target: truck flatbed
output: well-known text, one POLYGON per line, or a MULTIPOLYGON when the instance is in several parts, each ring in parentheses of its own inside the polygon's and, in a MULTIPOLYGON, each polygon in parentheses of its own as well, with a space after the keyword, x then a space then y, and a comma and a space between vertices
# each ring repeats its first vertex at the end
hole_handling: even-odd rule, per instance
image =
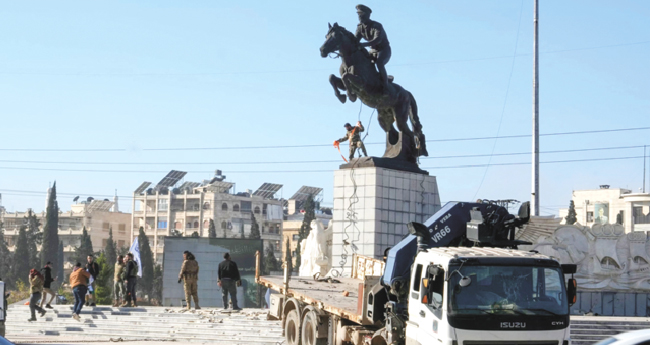
POLYGON ((291 276, 288 284, 288 290, 285 286, 285 276, 277 275, 257 276, 257 283, 303 303, 315 306, 334 315, 362 324, 367 324, 371 322, 364 316, 367 306, 366 300, 367 292, 377 284, 384 268, 384 262, 354 254, 351 277, 345 277, 333 278, 331 282, 315 280, 311 277, 291 276))
MULTIPOLYGON (((359 304, 359 285, 364 282, 354 278, 336 278, 341 283, 333 283, 316 281, 311 277, 303 277, 295 276, 291 278, 289 289, 287 292, 291 296, 307 304, 319 306, 321 309, 337 315, 357 322, 361 322, 362 317, 359 304), (343 296, 346 291, 348 296, 343 296)), ((283 294, 285 293, 284 289, 283 276, 277 275, 273 276, 261 276, 259 282, 260 284, 283 294)))

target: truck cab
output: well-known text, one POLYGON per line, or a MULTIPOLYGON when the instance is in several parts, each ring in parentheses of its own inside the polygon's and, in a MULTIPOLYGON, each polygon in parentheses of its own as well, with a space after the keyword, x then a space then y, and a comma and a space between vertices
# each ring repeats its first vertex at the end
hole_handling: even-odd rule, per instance
POLYGON ((552 345, 569 344, 569 304, 565 287, 562 266, 555 260, 543 255, 511 249, 472 247, 442 247, 420 251, 414 260, 408 297, 408 319, 406 323, 406 344, 447 344, 451 345, 516 344, 531 342, 541 345, 552 345))

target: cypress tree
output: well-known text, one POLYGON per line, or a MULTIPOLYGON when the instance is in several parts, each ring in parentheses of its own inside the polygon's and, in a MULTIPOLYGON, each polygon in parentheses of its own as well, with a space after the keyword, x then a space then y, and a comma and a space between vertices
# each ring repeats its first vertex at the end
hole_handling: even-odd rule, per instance
POLYGON ((114 267, 114 265, 117 259, 117 252, 116 245, 113 239, 112 228, 110 228, 109 231, 109 237, 107 241, 106 245, 104 249, 104 252, 106 256, 106 260, 109 266, 112 270, 114 267))
POLYGON ((87 256, 94 254, 93 248, 92 241, 84 225, 80 239, 80 245, 75 248, 74 261, 79 262, 83 264, 86 260, 87 256))
POLYGON ((296 249, 295 261, 294 270, 298 273, 301 265, 301 246, 300 239, 297 244, 296 249))
POLYGON ((64 249, 63 244, 60 240, 57 255, 57 259, 56 274, 59 278, 56 283, 60 285, 62 283, 66 280, 67 277, 65 277, 64 272, 64 249))
POLYGON ((43 241, 41 251, 41 266, 44 266, 49 260, 54 268, 58 267, 58 254, 57 256, 59 241, 58 231, 59 215, 59 209, 56 197, 56 183, 55 181, 51 189, 47 203, 45 224, 43 228, 43 241))
POLYGON ((577 221, 577 214, 575 209, 575 205, 573 200, 571 200, 568 212, 568 214, 565 218, 566 220, 566 224, 572 225, 576 223, 577 221))
POLYGON ((261 237, 259 226, 253 213, 251 211, 251 230, 249 235, 249 239, 260 239, 261 237))
POLYGON ((13 279, 11 278, 12 260, 13 259, 4 236, 4 229, 3 224, 4 223, 0 222, 0 278, 2 278, 4 282, 12 286, 13 286, 13 279))
POLYGON ((269 246, 267 250, 264 262, 263 270, 264 274, 268 274, 272 271, 278 271, 279 269, 279 264, 274 254, 274 250, 272 246, 269 246))
POLYGON ((208 229, 209 238, 215 238, 217 237, 215 224, 213 219, 210 219, 209 224, 209 231, 208 229))
POLYGON ((38 250, 38 245, 42 245, 43 234, 40 230, 40 222, 37 217, 33 211, 29 210, 27 215, 25 218, 27 241, 28 263, 31 268, 40 268, 41 261, 40 256, 38 250))
POLYGON ((293 269, 292 260, 292 255, 290 247, 290 242, 288 236, 285 241, 285 259, 284 257, 285 265, 289 266, 288 267, 290 273, 293 269))
POLYGON ((302 240, 308 237, 311 230, 311 223, 315 218, 315 204, 314 200, 313 195, 309 195, 309 196, 305 202, 303 208, 305 212, 304 215, 302 224, 299 232, 300 240, 302 240))
POLYGON ((142 268, 142 279, 140 280, 141 284, 142 290, 148 297, 150 301, 151 298, 152 290, 154 278, 154 269, 153 254, 149 242, 149 240, 144 231, 143 227, 140 227, 139 232, 138 239, 139 243, 140 257, 142 268))
POLYGON ((27 279, 29 272, 32 267, 30 267, 29 258, 30 260, 28 241, 27 231, 27 227, 24 225, 19 228, 18 237, 13 257, 13 267, 12 278, 16 284, 20 281, 29 284, 27 279))

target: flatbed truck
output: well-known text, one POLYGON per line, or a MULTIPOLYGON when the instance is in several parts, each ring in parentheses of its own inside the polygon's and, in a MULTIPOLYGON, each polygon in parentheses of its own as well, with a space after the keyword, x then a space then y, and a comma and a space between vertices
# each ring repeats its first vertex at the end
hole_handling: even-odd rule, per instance
POLYGON ((515 246, 526 243, 514 240, 514 230, 528 221, 527 209, 520 210, 519 218, 511 215, 501 206, 474 203, 448 203, 424 224, 408 223, 410 235, 390 250, 384 261, 354 254, 350 276, 316 280, 311 277, 292 277, 286 269, 283 275, 260 276, 258 268, 256 279, 258 283, 276 292, 271 297, 269 317, 282 319, 283 332, 288 345, 393 345, 438 344, 461 345, 488 345, 505 344, 570 345, 569 307, 575 300, 575 280, 571 277, 567 282, 563 275, 575 273, 575 265, 561 265, 557 260, 537 253, 517 250, 515 246))

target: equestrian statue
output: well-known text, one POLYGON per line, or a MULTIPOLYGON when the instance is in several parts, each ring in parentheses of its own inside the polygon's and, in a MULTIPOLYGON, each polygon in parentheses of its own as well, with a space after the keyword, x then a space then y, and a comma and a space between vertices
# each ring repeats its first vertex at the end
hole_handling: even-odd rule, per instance
POLYGON ((394 82, 392 76, 387 75, 384 65, 389 61, 391 52, 387 37, 382 25, 369 19, 371 11, 367 6, 360 5, 356 7, 360 22, 355 35, 336 23, 330 26, 324 43, 320 49, 321 57, 326 57, 333 53, 341 57, 340 78, 332 74, 329 79, 336 96, 342 104, 348 100, 355 102, 358 98, 366 105, 377 110, 379 124, 386 133, 386 150, 382 158, 371 157, 377 165, 418 172, 424 172, 417 167, 417 157, 428 156, 425 138, 419 118, 416 101, 410 92, 394 82), (369 53, 364 46, 369 46, 373 49, 369 53), (362 37, 368 42, 361 42, 362 37), (397 126, 397 130, 393 127, 394 122, 397 126), (345 90, 347 95, 340 92, 345 90), (409 126, 409 118, 412 131, 409 126))

